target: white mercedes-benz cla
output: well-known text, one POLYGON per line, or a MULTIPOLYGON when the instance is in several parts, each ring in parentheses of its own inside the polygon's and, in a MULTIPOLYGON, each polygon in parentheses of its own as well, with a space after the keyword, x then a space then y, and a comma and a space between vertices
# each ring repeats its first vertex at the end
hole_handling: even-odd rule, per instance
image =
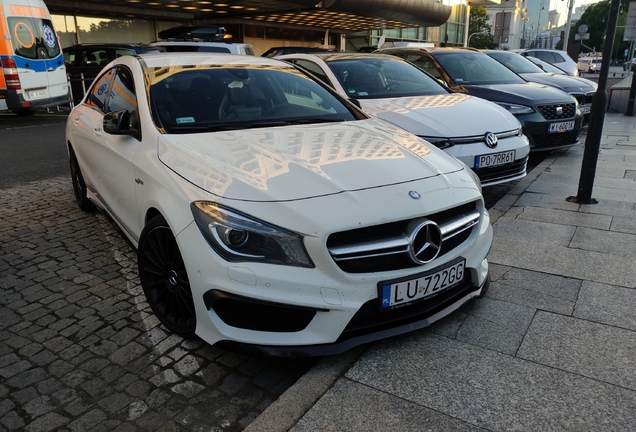
POLYGON ((489 283, 487 255, 492 242, 492 230, 476 175, 463 164, 427 142, 378 118, 373 120, 321 82, 317 82, 285 62, 260 57, 193 53, 166 53, 121 57, 106 66, 68 118, 66 133, 76 203, 87 212, 96 206, 109 215, 137 249, 139 277, 149 305, 166 328, 185 337, 198 336, 211 344, 227 342, 274 355, 322 355, 342 352, 356 345, 422 328, 455 310, 469 300, 484 295, 489 283))

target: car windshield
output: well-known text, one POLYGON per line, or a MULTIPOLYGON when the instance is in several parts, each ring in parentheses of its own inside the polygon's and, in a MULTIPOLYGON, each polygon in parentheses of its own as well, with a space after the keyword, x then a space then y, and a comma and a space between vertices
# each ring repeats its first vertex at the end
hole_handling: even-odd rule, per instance
POLYGON ((544 71, 530 60, 523 56, 515 53, 501 51, 499 52, 487 52, 487 54, 511 70, 518 74, 529 73, 543 73, 544 71))
POLYGON ((169 133, 193 133, 205 131, 218 131, 317 123, 350 121, 367 117, 348 106, 322 86, 291 67, 270 66, 238 67, 234 65, 190 65, 147 69, 150 86, 150 102, 155 123, 169 133))
POLYGON ((348 95, 360 99, 374 99, 448 94, 449 92, 433 78, 418 68, 402 60, 389 58, 385 59, 377 58, 363 58, 332 60, 327 63, 348 95))
POLYGON ((527 82, 496 60, 483 53, 468 51, 449 51, 447 52, 432 53, 445 70, 456 83, 461 84, 479 85, 521 83, 527 82))

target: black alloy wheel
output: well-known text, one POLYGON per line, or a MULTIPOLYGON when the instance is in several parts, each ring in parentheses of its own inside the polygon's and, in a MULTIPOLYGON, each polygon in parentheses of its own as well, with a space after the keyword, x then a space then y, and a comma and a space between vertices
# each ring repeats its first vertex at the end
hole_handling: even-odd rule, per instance
POLYGON ((69 147, 71 177, 75 198, 79 208, 84 211, 91 211, 95 208, 92 202, 87 198, 87 190, 85 182, 81 173, 80 167, 73 149, 69 147))
POLYGON ((138 250, 138 269, 143 290, 147 300, 153 311, 163 325, 172 332, 188 338, 195 337, 196 315, 188 275, 175 238, 164 218, 160 216, 156 216, 144 227, 140 239, 138 250))

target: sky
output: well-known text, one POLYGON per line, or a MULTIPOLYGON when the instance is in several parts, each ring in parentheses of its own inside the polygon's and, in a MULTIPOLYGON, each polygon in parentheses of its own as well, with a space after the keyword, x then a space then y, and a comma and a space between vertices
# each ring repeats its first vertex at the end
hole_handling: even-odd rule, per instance
MULTIPOLYGON (((567 18, 568 10, 567 6, 568 2, 567 0, 550 0, 550 10, 556 9, 561 14, 559 18, 559 25, 563 25, 567 18)), ((586 5, 596 3, 600 0, 574 0, 573 12, 578 7, 586 5)))

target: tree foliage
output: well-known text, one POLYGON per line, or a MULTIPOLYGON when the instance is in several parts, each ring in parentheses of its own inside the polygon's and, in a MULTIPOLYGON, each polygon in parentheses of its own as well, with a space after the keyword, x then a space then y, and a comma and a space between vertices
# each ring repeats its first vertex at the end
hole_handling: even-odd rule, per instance
POLYGON ((471 47, 483 49, 493 49, 497 47, 497 45, 493 43, 493 35, 491 32, 491 27, 489 23, 490 19, 487 12, 486 8, 482 6, 473 6, 470 8, 469 23, 469 46, 471 47))
MULTIPOLYGON (((607 25, 610 8, 610 4, 609 0, 602 0, 597 3, 589 5, 581 17, 575 24, 571 26, 569 38, 569 43, 578 43, 576 36, 579 32, 580 25, 586 24, 588 28, 585 33, 589 33, 589 39, 582 40, 580 52, 585 53, 594 51, 598 53, 602 52, 604 47, 604 43, 607 33, 607 25)), ((614 38, 612 52, 612 59, 616 59, 620 61, 624 60, 624 50, 628 49, 630 45, 630 41, 623 41, 623 37, 625 32, 625 25, 627 18, 627 13, 629 6, 629 1, 622 1, 623 13, 618 15, 616 32, 614 38)), ((557 49, 562 49, 562 42, 557 45, 557 49)))

